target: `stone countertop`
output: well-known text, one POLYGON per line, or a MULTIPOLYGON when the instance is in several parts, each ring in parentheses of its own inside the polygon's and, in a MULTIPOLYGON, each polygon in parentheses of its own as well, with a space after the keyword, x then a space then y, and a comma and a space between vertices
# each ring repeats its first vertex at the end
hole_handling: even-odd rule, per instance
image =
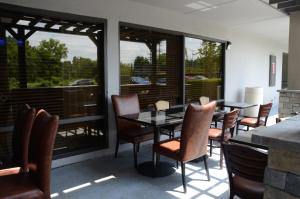
POLYGON ((252 135, 252 139, 251 137, 253 143, 266 146, 270 148, 283 149, 299 152, 300 152, 300 115, 298 115, 276 124, 272 126, 264 127, 260 127, 255 129, 251 131, 252 135))

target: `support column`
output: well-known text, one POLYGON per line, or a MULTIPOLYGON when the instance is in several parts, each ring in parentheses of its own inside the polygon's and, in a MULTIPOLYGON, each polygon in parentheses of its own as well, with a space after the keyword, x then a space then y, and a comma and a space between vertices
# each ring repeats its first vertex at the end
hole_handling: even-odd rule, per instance
POLYGON ((18 56, 19 70, 19 74, 20 88, 27 88, 27 76, 26 55, 26 51, 25 47, 26 43, 25 35, 25 31, 23 28, 19 28, 18 31, 18 37, 19 37, 17 41, 18 47, 18 56))
POLYGON ((7 46, 6 31, 4 27, 0 25, 0 93, 5 92, 7 92, 9 88, 8 77, 8 73, 7 56, 7 46))
POLYGON ((8 71, 7 52, 7 46, 6 31, 4 27, 0 25, 0 123, 5 123, 9 121, 10 115, 9 111, 10 107, 9 102, 9 90, 8 71))

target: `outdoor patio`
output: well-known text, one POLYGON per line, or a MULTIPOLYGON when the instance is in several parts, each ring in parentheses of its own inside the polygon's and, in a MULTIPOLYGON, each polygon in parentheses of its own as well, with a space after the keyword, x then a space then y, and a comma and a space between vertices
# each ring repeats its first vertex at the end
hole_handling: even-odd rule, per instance
MULTIPOLYGON (((51 195, 52 198, 70 198, 74 199, 85 198, 113 198, 118 199, 122 198, 141 199, 148 199, 158 198, 162 199, 181 198, 187 198, 210 199, 215 198, 224 199, 229 197, 229 188, 226 167, 221 170, 219 166, 219 149, 214 149, 213 156, 208 159, 208 163, 211 179, 208 183, 204 167, 203 162, 195 163, 188 163, 186 166, 187 191, 184 195, 181 180, 180 166, 174 174, 166 177, 158 178, 151 178, 140 175, 133 167, 132 151, 121 152, 117 159, 111 156, 90 160, 58 168, 52 170, 51 195)), ((141 146, 141 150, 138 157, 139 163, 151 159, 151 145, 141 146)))

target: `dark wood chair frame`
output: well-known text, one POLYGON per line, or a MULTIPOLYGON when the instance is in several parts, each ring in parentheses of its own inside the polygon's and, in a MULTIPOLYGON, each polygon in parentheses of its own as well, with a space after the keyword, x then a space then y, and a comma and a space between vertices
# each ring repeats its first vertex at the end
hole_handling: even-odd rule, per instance
MULTIPOLYGON (((255 127, 254 128, 261 126, 266 126, 269 114, 272 107, 272 103, 268 103, 266 104, 260 105, 259 111, 257 119, 257 121, 254 126, 251 127, 255 127), (261 118, 264 118, 264 120, 261 120, 261 118), (260 122, 263 121, 263 123, 260 122)), ((245 131, 244 129, 240 129, 239 127, 241 124, 240 124, 243 118, 240 118, 237 124, 236 133, 237 134, 238 134, 238 130, 241 130, 245 131)), ((242 124, 243 125, 247 127, 246 131, 249 131, 249 127, 250 129, 251 125, 246 125, 242 124)), ((245 118, 247 118, 246 116, 245 118)))
POLYGON ((230 199, 233 199, 235 195, 239 196, 239 197, 251 199, 242 193, 238 193, 235 189, 233 182, 233 176, 236 175, 246 179, 263 183, 264 176, 264 172, 267 165, 268 160, 268 156, 267 154, 252 147, 245 145, 238 144, 229 142, 222 142, 222 148, 224 152, 225 159, 229 178, 230 192, 230 199))
POLYGON ((223 151, 221 145, 221 143, 229 140, 225 140, 225 134, 228 129, 232 138, 234 133, 240 111, 239 109, 236 109, 224 115, 224 116, 222 128, 222 132, 221 137, 217 139, 213 139, 209 137, 210 155, 211 158, 212 154, 212 149, 215 148, 220 148, 220 167, 222 170, 223 166, 223 151), (215 145, 213 145, 213 141, 216 141, 220 143, 220 145, 219 146, 215 145))

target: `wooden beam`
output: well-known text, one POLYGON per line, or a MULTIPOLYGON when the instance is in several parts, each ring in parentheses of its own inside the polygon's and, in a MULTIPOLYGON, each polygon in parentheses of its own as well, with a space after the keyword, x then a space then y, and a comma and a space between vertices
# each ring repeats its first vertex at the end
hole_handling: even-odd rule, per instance
POLYGON ((24 40, 26 40, 36 32, 35 30, 31 30, 26 34, 24 36, 24 40))
POLYGON ((283 9, 290 8, 300 5, 300 2, 298 1, 291 1, 287 2, 279 3, 277 6, 278 9, 283 9))
POLYGON ((96 33, 79 32, 70 31, 68 30, 58 29, 54 29, 42 27, 35 27, 35 26, 30 28, 27 26, 20 25, 16 25, 6 24, 4 22, 4 26, 7 28, 22 28, 31 30, 36 31, 52 32, 57 33, 61 33, 77 35, 89 36, 90 35, 96 35, 96 33))
MULTIPOLYGON (((18 32, 17 34, 11 27, 6 27, 6 29, 13 37, 13 39, 14 37, 17 41, 19 38, 18 32)), ((4 24, 4 26, 5 26, 5 25, 4 24)))
POLYGON ((269 0, 269 4, 271 5, 274 4, 288 2, 293 0, 269 0))
POLYGON ((288 13, 293 12, 299 11, 300 9, 300 5, 296 6, 284 9, 282 10, 288 13))

